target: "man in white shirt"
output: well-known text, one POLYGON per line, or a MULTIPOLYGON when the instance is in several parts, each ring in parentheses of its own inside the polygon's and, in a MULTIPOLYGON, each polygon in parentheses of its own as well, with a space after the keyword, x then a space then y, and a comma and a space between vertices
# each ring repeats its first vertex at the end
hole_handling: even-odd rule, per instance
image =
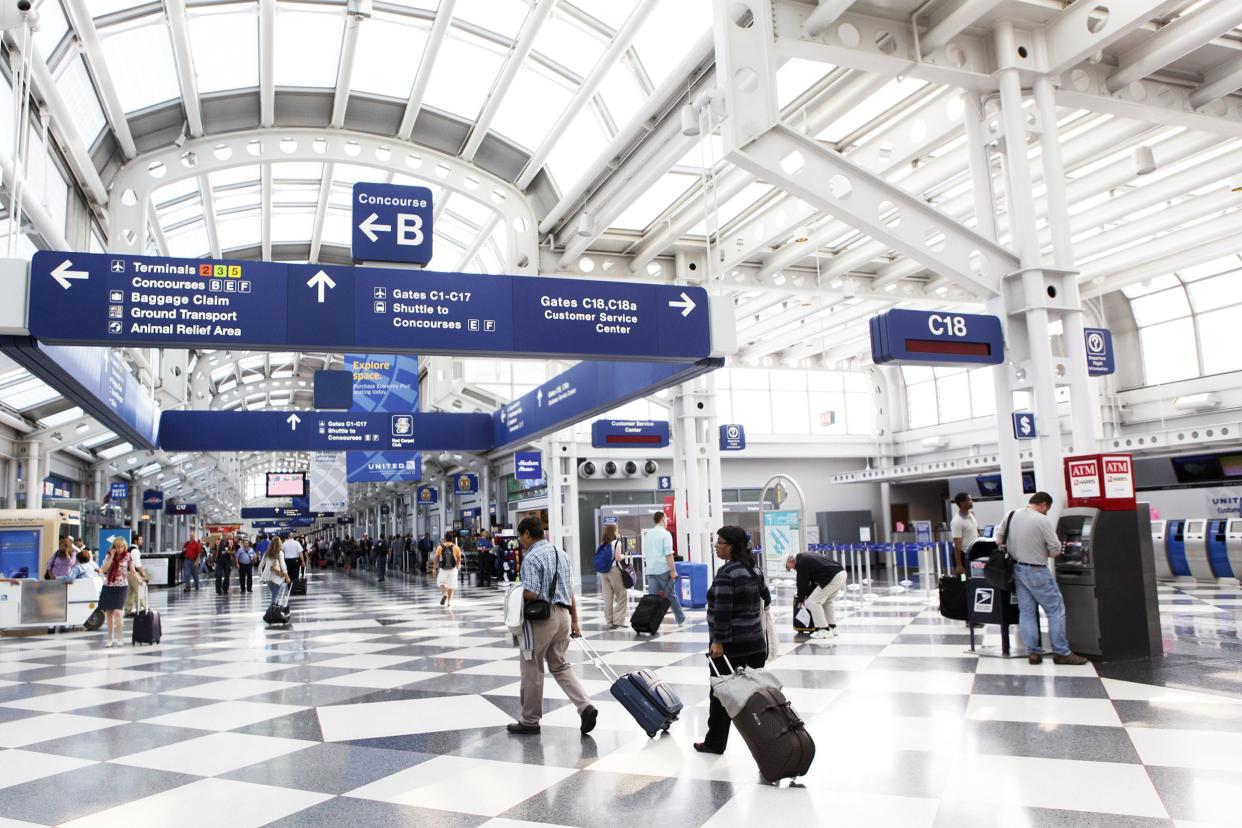
POLYGON ((965 553, 969 546, 980 536, 977 521, 973 513, 973 501, 969 493, 961 492, 956 494, 953 500, 957 510, 950 523, 951 535, 953 539, 954 551, 955 575, 961 576, 967 573, 965 553))
POLYGON ((642 538, 642 552, 644 564, 644 573, 647 586, 647 594, 654 595, 663 593, 669 602, 677 623, 682 625, 686 617, 676 592, 676 567, 671 533, 665 527, 665 512, 658 511, 653 514, 653 526, 644 532, 642 538))
POLYGON ((297 581, 306 565, 306 557, 303 545, 299 541, 296 536, 292 536, 282 545, 281 550, 291 583, 297 581))
POLYGON ((149 576, 146 570, 142 566, 141 555, 144 541, 142 535, 135 534, 132 539, 132 543, 129 550, 132 564, 128 576, 128 590, 126 598, 125 613, 126 617, 132 617, 139 607, 139 593, 142 585, 149 581, 149 576))

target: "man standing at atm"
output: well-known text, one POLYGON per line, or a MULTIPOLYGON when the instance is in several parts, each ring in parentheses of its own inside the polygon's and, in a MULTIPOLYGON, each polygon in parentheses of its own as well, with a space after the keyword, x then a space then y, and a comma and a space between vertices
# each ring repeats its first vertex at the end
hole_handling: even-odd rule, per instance
POLYGON ((1028 663, 1041 664, 1043 656, 1040 640, 1038 609, 1042 608, 1048 620, 1048 628, 1054 663, 1061 665, 1080 665, 1088 663, 1086 658, 1071 651, 1067 640, 1065 604, 1054 576, 1048 566, 1048 560, 1061 554, 1063 547, 1051 519, 1047 515, 1053 502, 1051 495, 1041 491, 1031 496, 1026 509, 1016 510, 1004 522, 997 537, 998 543, 1004 546, 1014 562, 1014 577, 1020 612, 1020 631, 1028 652, 1028 663))

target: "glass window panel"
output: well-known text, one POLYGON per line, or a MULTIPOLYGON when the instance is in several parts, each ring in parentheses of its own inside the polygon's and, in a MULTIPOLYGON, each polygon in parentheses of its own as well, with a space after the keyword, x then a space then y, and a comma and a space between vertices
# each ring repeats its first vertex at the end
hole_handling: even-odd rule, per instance
POLYGON ((808 386, 811 391, 842 391, 844 374, 832 371, 806 371, 808 386))
POLYGON ((181 197, 198 193, 198 178, 191 177, 176 181, 160 187, 152 192, 152 199, 156 205, 163 205, 181 197))
POLYGON ((1191 318, 1185 318, 1139 329, 1140 343, 1146 385, 1154 385, 1200 375, 1194 328, 1191 318))
POLYGON ((201 219, 202 215, 201 198, 196 195, 179 203, 175 206, 160 212, 160 222, 166 229, 189 220, 201 219))
POLYGON ((613 29, 618 29, 625 21, 634 8, 635 0, 574 0, 573 5, 613 29))
POLYGON ((596 113, 590 106, 576 115, 561 135, 557 136, 556 144, 548 156, 547 166, 560 191, 565 192, 586 172, 608 139, 596 113))
POLYGON ((934 382, 926 382, 908 385, 906 389, 908 422, 908 428, 913 429, 937 425, 937 411, 936 386, 934 382))
POLYGON ((34 34, 34 42, 45 61, 50 62, 56 47, 68 29, 68 24, 61 8, 59 0, 41 0, 35 7, 38 17, 38 28, 34 34))
POLYGON ((219 242, 222 250, 230 250, 258 243, 261 237, 261 224, 259 215, 257 210, 233 216, 221 217, 217 220, 217 227, 219 242))
POLYGON ((936 380, 939 419, 941 423, 954 422, 971 418, 971 404, 970 385, 968 376, 963 372, 936 380))
POLYGON ((1228 273, 1192 283, 1187 287, 1192 303, 1196 311, 1212 311, 1226 306, 1242 303, 1242 273, 1228 273))
POLYGON ((1178 288, 1137 298, 1131 300, 1131 309, 1136 322, 1140 327, 1159 323, 1190 314, 1190 309, 1184 289, 1178 288))
POLYGON ((764 370, 735 368, 731 372, 732 388, 736 390, 756 390, 767 391, 769 387, 769 378, 770 372, 764 370))
POLYGON ((809 396, 809 408, 810 432, 814 434, 825 435, 846 433, 847 420, 846 403, 846 395, 838 392, 812 392, 809 396))
POLYGON ((179 98, 180 90, 168 29, 162 19, 158 22, 131 29, 104 30, 100 32, 103 52, 123 109, 128 113, 179 98))
POLYGON ((275 82, 277 86, 296 87, 335 87, 344 22, 339 9, 333 9, 326 13, 314 13, 281 8, 278 4, 275 28, 275 82))
POLYGON ((114 12, 131 8, 138 4, 138 0, 91 0, 89 7, 91 12, 96 19, 114 12))
MULTIPOLYGON (((773 413, 773 433, 803 435, 809 433, 809 418, 808 414, 809 404, 807 391, 773 391, 771 397, 773 413)), ((778 374, 783 372, 773 372, 778 374)))
MULTIPOLYGON (((424 100, 427 105, 470 120, 474 119, 481 110, 503 63, 503 57, 495 51, 495 47, 486 45, 474 37, 463 35, 452 29, 439 53, 428 84, 424 100)), ((499 4, 489 3, 493 7, 499 4)))
POLYGON ((847 431, 851 434, 873 434, 876 412, 869 395, 851 393, 846 395, 846 409, 847 431))
POLYGON ((170 256, 175 257, 194 258, 206 255, 209 250, 206 229, 199 223, 192 226, 183 232, 168 234, 166 238, 170 256))
POLYGON ((757 393, 742 391, 735 391, 733 395, 733 419, 737 422, 744 424, 748 433, 755 434, 772 434, 771 400, 766 393, 757 393))
POLYGON ((80 407, 74 406, 60 412, 44 417, 39 420, 40 425, 44 427, 55 427, 69 422, 83 416, 84 412, 80 407))
POLYGON ((605 45, 598 37, 586 31, 580 25, 554 11, 540 29, 533 46, 534 51, 538 52, 582 77, 587 76, 604 51, 605 45))
POLYGON ((199 92, 205 94, 219 91, 257 87, 259 82, 258 53, 258 16, 251 10, 244 13, 228 11, 222 13, 194 14, 189 19, 189 32, 199 92))
MULTIPOLYGON (((739 193, 718 206, 717 211, 717 227, 722 228, 732 221, 766 195, 773 189, 765 183, 754 183, 747 186, 739 193)), ((706 235, 706 218, 688 231, 692 234, 701 235, 706 235)))
POLYGON ((214 190, 218 191, 221 188, 229 185, 249 182, 253 182, 257 185, 260 179, 260 169, 258 165, 248 165, 221 170, 209 174, 209 180, 214 190))
POLYGON ((770 387, 774 390, 806 390, 806 372, 790 370, 791 371, 773 371, 770 375, 770 387))
POLYGON ((1174 275, 1163 275, 1122 289, 1123 294, 1131 299, 1181 285, 1179 280, 1174 275))
POLYGON ((562 83, 552 79, 542 70, 532 69, 529 64, 520 70, 506 93, 493 121, 491 129, 531 151, 542 144, 554 122, 569 102, 572 94, 562 83))
POLYGON ((606 74, 599 93, 602 98, 613 121, 618 124, 625 124, 638 112, 644 101, 644 96, 631 68, 623 61, 616 65, 606 74))
POLYGON ((322 176, 323 164, 316 162, 281 162, 272 165, 273 176, 274 180, 314 181, 318 183, 322 176))
POLYGON ((872 381, 869 375, 855 372, 850 372, 839 375, 843 377, 845 389, 849 391, 861 392, 869 394, 873 391, 872 381))
POLYGON ((520 31, 531 6, 524 2, 497 2, 497 0, 457 0, 454 11, 454 18, 470 22, 489 30, 506 36, 512 39, 520 31))
POLYGON ((1231 255, 1199 265, 1178 270, 1178 275, 1185 281, 1193 281, 1242 268, 1242 259, 1237 255, 1231 255))
POLYGON ((1234 371, 1242 369, 1242 349, 1238 344, 1238 331, 1242 324, 1242 305, 1202 314, 1197 317, 1197 324, 1200 341, 1200 350, 1203 361, 1203 374, 1207 375, 1234 371))
POLYGON ((695 43, 711 26, 711 0, 678 0, 674 2, 659 3, 639 29, 635 38, 634 47, 653 85, 658 86, 683 57, 689 44, 695 43))
POLYGON ((384 173, 376 168, 363 165, 349 164, 336 164, 333 173, 333 185, 349 185, 342 190, 347 203, 352 199, 351 189, 353 184, 361 181, 366 182, 373 182, 379 180, 384 173))
POLYGON ((901 370, 906 385, 933 380, 935 375, 932 368, 925 366, 902 366, 901 370))
POLYGON ((67 62, 56 83, 58 89, 65 101, 72 121, 88 148, 93 145, 96 138, 103 129, 106 122, 100 103, 84 63, 80 57, 75 57, 67 62))
POLYGON ((632 201, 629 205, 613 223, 613 227, 622 229, 643 230, 661 214, 668 206, 685 192, 697 178, 693 176, 669 173, 657 180, 654 184, 632 201))
POLYGON ((981 368, 969 371, 971 405, 974 417, 991 416, 996 413, 996 401, 992 370, 988 368, 981 368))
POLYGON ((840 141, 888 112, 906 98, 926 85, 926 82, 913 79, 900 79, 893 81, 836 120, 816 137, 820 139, 835 142, 840 141))
POLYGON ((460 196, 454 200, 451 212, 477 226, 482 226, 494 215, 494 211, 486 205, 472 198, 460 196))
POLYGON ((355 59, 352 89, 400 99, 408 98, 426 45, 427 35, 421 26, 391 22, 377 15, 361 26, 355 59))
POLYGON ((779 106, 784 107, 790 103, 836 67, 830 64, 799 58, 791 58, 777 70, 777 92, 779 106))

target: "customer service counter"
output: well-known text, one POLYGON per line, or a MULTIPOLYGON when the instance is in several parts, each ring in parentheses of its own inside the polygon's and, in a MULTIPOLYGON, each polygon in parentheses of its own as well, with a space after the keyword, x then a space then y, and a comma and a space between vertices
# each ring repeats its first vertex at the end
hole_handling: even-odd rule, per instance
POLYGON ((158 587, 174 587, 182 583, 182 556, 180 552, 165 551, 158 553, 143 552, 141 557, 143 566, 149 577, 149 586, 153 588, 158 587))

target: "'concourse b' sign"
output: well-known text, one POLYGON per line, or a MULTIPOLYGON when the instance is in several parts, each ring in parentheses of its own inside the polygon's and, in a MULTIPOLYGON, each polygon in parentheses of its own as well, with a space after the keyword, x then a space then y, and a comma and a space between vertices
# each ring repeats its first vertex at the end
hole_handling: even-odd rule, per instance
POLYGON ((432 191, 425 187, 363 182, 353 184, 352 197, 352 254, 355 261, 366 261, 426 264, 432 259, 432 191))

